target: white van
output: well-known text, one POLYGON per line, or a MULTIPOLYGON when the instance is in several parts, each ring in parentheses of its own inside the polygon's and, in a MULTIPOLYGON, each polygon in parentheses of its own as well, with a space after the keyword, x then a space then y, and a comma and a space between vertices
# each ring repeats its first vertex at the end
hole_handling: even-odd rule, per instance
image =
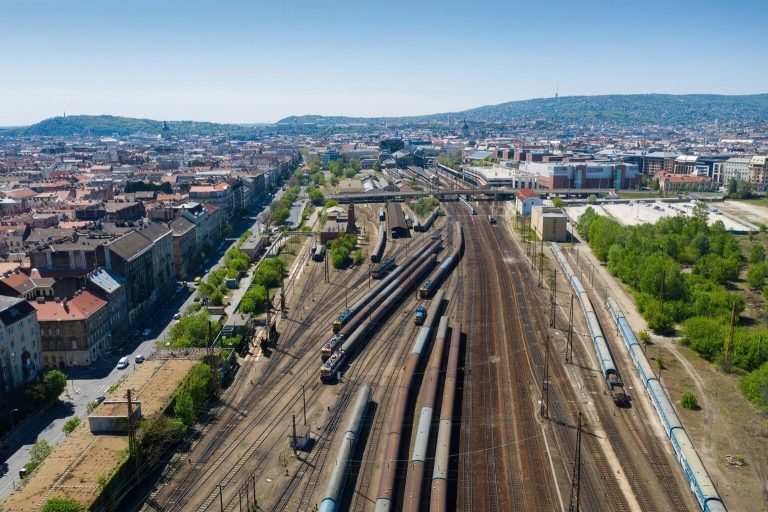
POLYGON ((124 357, 120 358, 117 365, 117 369, 122 369, 120 370, 127 368, 129 365, 129 358, 127 357, 124 357))

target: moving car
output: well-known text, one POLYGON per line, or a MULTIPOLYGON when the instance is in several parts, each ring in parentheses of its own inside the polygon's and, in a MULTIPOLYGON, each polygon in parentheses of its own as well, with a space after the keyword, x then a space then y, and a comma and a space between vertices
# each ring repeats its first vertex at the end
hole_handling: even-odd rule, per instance
POLYGON ((176 313, 175 315, 174 313, 173 319, 175 320, 179 320, 181 317, 180 313, 176 313))
POLYGON ((139 354, 137 355, 136 355, 134 359, 135 363, 140 364, 144 362, 145 361, 145 357, 143 355, 139 354))
POLYGON ((127 368, 129 364, 129 357, 125 356, 118 361, 117 368, 122 370, 123 369, 127 368))

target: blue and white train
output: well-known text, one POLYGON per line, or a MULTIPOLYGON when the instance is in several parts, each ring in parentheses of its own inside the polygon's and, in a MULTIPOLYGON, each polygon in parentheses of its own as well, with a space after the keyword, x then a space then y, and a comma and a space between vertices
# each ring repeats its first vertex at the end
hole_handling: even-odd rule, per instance
POLYGON ((642 348, 622 311, 614 299, 609 297, 607 301, 607 307, 614 321, 634 363, 639 375, 660 418, 666 434, 669 438, 692 492, 704 512, 721 512, 726 510, 725 506, 683 426, 671 402, 664 391, 656 375, 643 352, 642 348))
POLYGON ((552 243, 552 250, 561 266, 566 277, 572 286, 584 313, 592 340, 607 387, 616 405, 625 406, 629 405, 629 398, 624 389, 623 383, 612 357, 593 307, 586 291, 566 260, 557 243, 552 243))

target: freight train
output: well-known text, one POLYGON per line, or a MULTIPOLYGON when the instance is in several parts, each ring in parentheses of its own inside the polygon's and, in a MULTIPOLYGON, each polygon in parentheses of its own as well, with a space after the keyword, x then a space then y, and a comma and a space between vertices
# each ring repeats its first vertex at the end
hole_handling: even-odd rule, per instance
POLYGON ((461 251, 463 247, 463 235, 460 223, 455 222, 455 246, 452 252, 443 262, 440 266, 437 272, 433 278, 424 282, 418 290, 418 298, 425 299, 432 295, 435 289, 450 272, 454 264, 457 263, 461 255, 461 251))
POLYGON ((680 421, 671 402, 664 391, 645 355, 632 329, 615 300, 609 297, 607 301, 607 307, 614 321, 634 363, 645 388, 660 418, 666 434, 670 439, 678 460, 692 491, 703 511, 708 512, 721 512, 726 510, 725 506, 683 426, 680 421))
POLYGON ((325 254, 326 250, 325 245, 321 244, 317 244, 314 248, 312 252, 312 259, 317 262, 323 261, 325 254))
POLYGON ((386 230, 383 224, 380 224, 378 228, 377 242, 375 246, 374 250, 370 257, 372 263, 376 263, 380 262, 383 255, 386 243, 386 230))
POLYGON ((430 215, 427 220, 423 225, 419 221, 414 228, 415 231, 420 232, 425 232, 429 230, 439 216, 441 212, 440 207, 436 207, 430 215))
POLYGON ((630 400, 624 389, 624 385, 614 362, 590 299, 586 291, 566 260, 558 244, 553 242, 552 249, 564 273, 574 290, 585 316, 590 334, 607 387, 616 405, 621 406, 628 406, 630 400))
POLYGON ((374 279, 380 279, 384 277, 388 271, 395 267, 395 256, 389 258, 383 262, 378 264, 372 271, 371 274, 374 279))
MULTIPOLYGON (((425 259, 417 259, 417 267, 411 274, 397 277, 389 287, 381 293, 384 300, 378 304, 372 303, 366 315, 360 315, 360 318, 365 318, 352 333, 344 337, 341 346, 335 349, 328 359, 323 363, 320 369, 320 381, 326 383, 336 382, 337 377, 347 360, 354 352, 358 344, 371 327, 382 321, 387 314, 398 301, 402 299, 404 295, 411 287, 413 282, 421 278, 432 269, 436 261, 436 256, 432 254, 425 259)), ((327 343, 323 348, 323 357, 328 345, 327 343)))
MULTIPOLYGON (((429 251, 433 251, 438 247, 430 243, 418 250, 416 254, 404 264, 396 269, 373 289, 360 299, 348 309, 343 312, 333 321, 332 326, 334 333, 338 333, 354 319, 357 314, 375 298, 385 294, 384 293, 399 274, 405 271, 421 257, 429 251)), ((323 358, 329 357, 333 351, 341 342, 343 338, 343 333, 341 338, 334 336, 324 346, 321 352, 323 358)), ((391 262, 394 266, 394 258, 390 258, 391 262)), ((352 330, 356 324, 349 326, 352 330)), ((380 297, 382 301, 384 297, 380 297)))
POLYGON ((341 501, 346 480, 350 472, 350 466, 353 461, 354 449, 364 423, 365 413, 371 398, 372 391, 370 385, 364 385, 360 389, 349 416, 348 425, 343 436, 343 440, 339 446, 334 466, 332 467, 323 497, 317 512, 335 512, 340 509, 339 505, 341 501))

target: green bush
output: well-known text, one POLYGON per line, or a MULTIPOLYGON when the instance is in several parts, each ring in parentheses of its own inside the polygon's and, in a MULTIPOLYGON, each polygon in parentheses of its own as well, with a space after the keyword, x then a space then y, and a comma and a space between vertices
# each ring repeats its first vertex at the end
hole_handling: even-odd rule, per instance
POLYGON ((682 395, 680 401, 681 406, 686 409, 691 410, 698 410, 699 406, 695 394, 689 391, 685 391, 682 395))
POLYGON ((174 407, 174 417, 178 419, 187 426, 191 426, 194 422, 196 417, 194 404, 191 395, 186 389, 182 388, 176 395, 174 407))
POLYGON ((73 499, 59 498, 54 497, 47 500, 40 509, 40 512, 85 512, 86 508, 77 501, 73 499))
POLYGON ((53 446, 44 439, 38 439, 32 446, 30 450, 30 462, 25 465, 26 475, 29 476, 53 451, 53 446))
POLYGON ((747 273, 747 282, 752 289, 759 290, 763 288, 768 267, 765 262, 756 262, 751 265, 747 273))
POLYGON ((74 416, 66 421, 62 427, 62 431, 67 435, 71 434, 81 423, 81 418, 74 416))
POLYGON ((762 364, 759 368, 750 373, 741 380, 741 390, 748 399, 768 412, 768 362, 762 364))

